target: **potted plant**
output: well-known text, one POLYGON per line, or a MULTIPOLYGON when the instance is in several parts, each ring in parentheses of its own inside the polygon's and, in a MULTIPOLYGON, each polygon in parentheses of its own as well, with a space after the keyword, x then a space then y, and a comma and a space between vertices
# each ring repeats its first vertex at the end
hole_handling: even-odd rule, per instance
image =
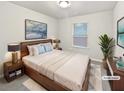
POLYGON ((103 64, 104 68, 105 68, 109 67, 107 65, 107 61, 106 63, 107 58, 112 57, 112 47, 114 46, 113 43, 113 38, 108 37, 108 35, 106 34, 102 35, 99 36, 100 41, 99 44, 103 53, 104 56, 103 60, 103 64))

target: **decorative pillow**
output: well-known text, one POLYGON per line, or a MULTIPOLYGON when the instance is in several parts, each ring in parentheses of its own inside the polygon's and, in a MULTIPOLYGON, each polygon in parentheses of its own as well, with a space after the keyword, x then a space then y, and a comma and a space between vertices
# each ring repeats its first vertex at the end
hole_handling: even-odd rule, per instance
POLYGON ((39 45, 41 46, 38 46, 39 54, 41 54, 45 53, 45 49, 43 45, 39 45))
POLYGON ((53 45, 52 47, 51 43, 47 43, 43 44, 39 44, 35 45, 27 46, 29 51, 29 55, 34 56, 45 53, 46 52, 48 52, 53 50, 53 45))
POLYGON ((29 55, 33 56, 33 50, 32 49, 33 45, 31 46, 27 46, 29 53, 29 55))
POLYGON ((34 56, 39 55, 45 53, 45 50, 43 45, 39 44, 34 46, 33 47, 33 54, 34 56))
POLYGON ((46 53, 47 52, 54 50, 53 49, 53 45, 52 47, 51 43, 47 43, 45 44, 44 45, 46 53))
POLYGON ((39 55, 39 53, 38 46, 34 46, 32 47, 33 51, 33 56, 39 55))

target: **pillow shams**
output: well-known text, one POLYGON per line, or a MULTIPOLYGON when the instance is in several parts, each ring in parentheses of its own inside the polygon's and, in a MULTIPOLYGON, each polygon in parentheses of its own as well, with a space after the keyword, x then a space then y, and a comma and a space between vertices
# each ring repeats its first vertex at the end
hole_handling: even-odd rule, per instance
POLYGON ((29 53, 29 55, 33 56, 33 52, 32 47, 34 46, 27 46, 29 53))
POLYGON ((47 43, 45 44, 44 45, 46 53, 47 52, 54 50, 53 49, 53 45, 52 47, 51 43, 47 43))
POLYGON ((39 54, 41 54, 45 53, 45 49, 43 45, 39 45, 38 48, 39 54))
POLYGON ((45 49, 43 45, 39 44, 35 45, 29 46, 28 45, 29 55, 34 56, 45 53, 45 49))
POLYGON ((35 45, 27 46, 29 51, 29 55, 34 56, 45 53, 46 52, 48 52, 53 50, 53 45, 52 47, 51 43, 47 43, 43 44, 39 44, 35 45))
POLYGON ((35 55, 39 55, 45 53, 45 51, 44 46, 43 46, 40 44, 33 47, 33 49, 34 57, 35 55))

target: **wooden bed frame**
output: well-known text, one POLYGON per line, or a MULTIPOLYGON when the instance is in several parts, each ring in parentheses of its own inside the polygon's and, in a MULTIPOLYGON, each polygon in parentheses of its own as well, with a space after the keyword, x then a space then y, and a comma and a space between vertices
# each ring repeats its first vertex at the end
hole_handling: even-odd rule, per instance
MULTIPOLYGON (((55 91, 71 91, 71 90, 61 84, 59 84, 59 83, 55 81, 50 79, 47 77, 43 75, 37 71, 30 67, 25 64, 24 63, 25 69, 25 74, 26 74, 38 83, 48 90, 55 91)), ((20 43, 21 53, 21 60, 22 58, 23 57, 27 55, 29 55, 28 48, 27 50, 27 45, 33 45, 41 43, 48 43, 48 42, 52 43, 52 40, 50 39, 46 39, 44 40, 31 41, 23 42, 20 43)), ((88 90, 89 79, 90 69, 90 59, 87 67, 87 72, 86 73, 84 82, 82 86, 82 91, 84 91, 88 90)))

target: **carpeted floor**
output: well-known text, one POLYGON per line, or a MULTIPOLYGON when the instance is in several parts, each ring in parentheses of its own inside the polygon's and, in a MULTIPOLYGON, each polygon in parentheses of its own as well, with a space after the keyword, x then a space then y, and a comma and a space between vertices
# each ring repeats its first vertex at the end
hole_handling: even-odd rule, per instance
POLYGON ((9 83, 3 78, 0 79, 0 91, 29 91, 29 89, 25 87, 22 83, 29 79, 29 77, 25 75, 9 83))
MULTIPOLYGON (((3 78, 0 79, 0 91, 32 91, 30 90, 37 91, 35 90, 40 91, 46 91, 46 89, 45 89, 41 86, 31 79, 26 75, 23 76, 9 83, 3 78), (36 87, 31 87, 34 86, 36 87)), ((91 66, 91 71, 90 78, 89 82, 90 82, 88 87, 88 91, 103 91, 101 90, 105 91, 109 91, 110 89, 110 87, 108 81, 103 81, 101 80, 101 76, 106 75, 106 73, 105 69, 104 69, 99 65, 101 64, 92 63, 91 66)))

